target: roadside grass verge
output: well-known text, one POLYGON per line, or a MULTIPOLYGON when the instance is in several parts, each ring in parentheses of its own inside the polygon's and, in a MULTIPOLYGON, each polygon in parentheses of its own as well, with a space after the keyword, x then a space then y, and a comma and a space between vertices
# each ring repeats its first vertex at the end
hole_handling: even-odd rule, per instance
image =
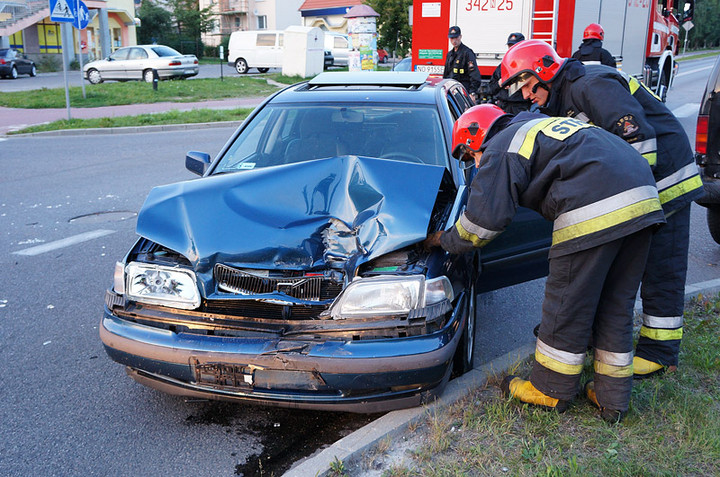
POLYGON ((8 134, 23 134, 58 130, 104 128, 178 124, 185 124, 230 121, 242 121, 252 112, 252 108, 238 108, 234 109, 195 109, 187 111, 179 111, 175 110, 166 112, 131 116, 108 117, 91 119, 81 119, 61 120, 28 127, 21 130, 8 132, 8 134))
POLYGON ((700 59, 710 57, 714 57, 719 55, 720 51, 717 50, 704 52, 700 50, 695 52, 688 52, 685 56, 675 59, 679 62, 683 61, 700 59))
MULTIPOLYGON (((630 412, 621 424, 607 424, 599 418, 599 413, 584 396, 578 397, 568 411, 562 414, 542 410, 502 397, 498 385, 504 376, 497 376, 485 386, 446 410, 428 414, 417 430, 408 434, 420 434, 413 449, 394 457, 385 444, 376 448, 361 474, 381 475, 389 477, 412 476, 516 475, 579 476, 591 475, 636 476, 642 475, 665 476, 689 475, 718 476, 720 469, 720 297, 697 297, 686 308, 683 340, 679 371, 634 383, 630 412)), ((517 365, 511 373, 528 378, 531 360, 517 365)), ((591 365, 589 358, 584 369, 585 379, 591 375, 591 365)))
MULTIPOLYGON (((159 82, 157 91, 153 90, 153 84, 138 81, 118 82, 111 82, 94 85, 86 84, 86 98, 82 98, 82 90, 79 86, 69 88, 70 103, 72 107, 92 107, 163 102, 189 102, 229 98, 252 97, 265 97, 278 90, 277 86, 268 84, 265 78, 253 77, 228 77, 223 80, 217 79, 176 80, 159 82)), ((15 108, 27 108, 34 109, 66 107, 64 88, 43 89, 37 90, 0 93, 0 106, 15 108)))

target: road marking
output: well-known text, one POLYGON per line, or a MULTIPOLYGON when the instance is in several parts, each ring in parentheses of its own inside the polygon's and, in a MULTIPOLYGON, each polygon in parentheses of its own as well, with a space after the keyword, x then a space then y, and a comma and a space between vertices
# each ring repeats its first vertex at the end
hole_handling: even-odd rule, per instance
POLYGON ((684 117, 688 117, 693 116, 698 114, 700 103, 688 103, 673 110, 672 112, 677 118, 684 117))
POLYGON ((13 252, 13 254, 28 256, 34 256, 54 250, 70 246, 87 241, 91 240, 114 233, 114 230, 106 230, 100 229, 94 231, 88 232, 63 239, 45 244, 24 249, 19 251, 13 252))
POLYGON ((676 75, 676 77, 679 77, 696 73, 711 69, 714 65, 709 65, 711 66, 708 66, 692 70, 686 71, 681 72, 676 75))

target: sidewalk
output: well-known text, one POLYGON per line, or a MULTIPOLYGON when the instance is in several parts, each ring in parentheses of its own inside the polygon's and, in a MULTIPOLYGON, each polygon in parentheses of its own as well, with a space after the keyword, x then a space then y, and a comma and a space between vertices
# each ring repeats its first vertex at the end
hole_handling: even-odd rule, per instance
MULTIPOLYGON (((185 111, 196 109, 216 109, 253 108, 259 105, 266 97, 252 97, 250 98, 235 98, 231 99, 181 103, 177 102, 167 102, 100 107, 94 108, 70 108, 70 117, 74 119, 84 119, 108 117, 131 116, 142 114, 163 112, 172 110, 185 111)), ((16 130, 33 125, 41 124, 59 120, 68 119, 68 112, 66 108, 35 109, 25 109, 0 107, 0 136, 5 136, 8 131, 16 130)))

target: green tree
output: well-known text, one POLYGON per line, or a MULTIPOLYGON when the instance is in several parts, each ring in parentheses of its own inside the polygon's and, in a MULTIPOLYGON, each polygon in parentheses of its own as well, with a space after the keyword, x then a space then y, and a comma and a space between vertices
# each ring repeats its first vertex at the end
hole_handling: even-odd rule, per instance
POLYGON ((169 11, 159 6, 153 0, 144 0, 137 14, 141 21, 141 26, 137 28, 137 38, 139 44, 149 44, 162 42, 166 33, 171 29, 172 21, 172 16, 169 11))
MULTIPOLYGON (((681 28, 680 45, 684 45, 685 35, 688 35, 688 42, 687 46, 691 49, 713 47, 720 45, 720 0, 696 0, 692 20, 694 26, 689 33, 683 28, 681 28)), ((678 4, 678 11, 682 12, 685 1, 678 4)), ((682 13, 678 13, 678 17, 681 17, 682 13)))
POLYGON ((366 4, 370 6, 380 15, 377 19, 378 31, 378 47, 387 49, 389 51, 395 51, 398 56, 405 56, 411 48, 412 34, 412 30, 409 24, 409 8, 413 0, 366 0, 366 4))

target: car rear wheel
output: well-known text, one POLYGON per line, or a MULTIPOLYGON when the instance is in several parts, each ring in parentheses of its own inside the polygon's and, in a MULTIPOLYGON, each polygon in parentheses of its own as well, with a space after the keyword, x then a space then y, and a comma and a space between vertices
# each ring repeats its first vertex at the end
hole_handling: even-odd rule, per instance
POLYGON ((707 208, 707 221, 709 230, 712 237, 716 243, 720 244, 720 205, 714 205, 707 208))
POLYGON ((18 75, 18 72, 16 67, 14 65, 11 69, 10 77, 13 79, 17 79, 18 75))
POLYGON ((257 68, 260 73, 267 73, 269 70, 269 68, 257 68))
POLYGON ((238 74, 243 74, 247 73, 248 69, 248 66, 246 61, 242 58, 238 58, 235 63, 235 68, 238 74))
POLYGON ((147 83, 153 83, 154 79, 153 69, 148 69, 143 72, 143 80, 147 83))
POLYGON ((32 65, 31 68, 29 75, 31 77, 35 77, 37 73, 36 66, 34 65, 32 65))
POLYGON ((102 78, 98 70, 94 69, 89 69, 87 75, 88 81, 92 84, 98 84, 103 82, 102 78))
POLYGON ((459 376, 468 372, 474 368, 474 346, 476 309, 477 297, 474 284, 474 279, 471 279, 471 284, 467 291, 468 296, 466 309, 467 313, 467 321, 459 344, 454 357, 453 372, 454 376, 459 376))

